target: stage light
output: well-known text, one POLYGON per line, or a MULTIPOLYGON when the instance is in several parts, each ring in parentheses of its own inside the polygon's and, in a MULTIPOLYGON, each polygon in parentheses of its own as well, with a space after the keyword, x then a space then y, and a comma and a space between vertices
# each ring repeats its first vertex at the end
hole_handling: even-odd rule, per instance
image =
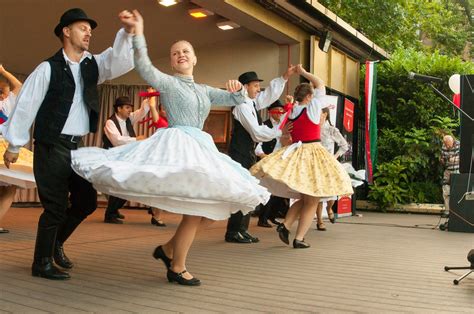
POLYGON ((214 13, 208 10, 201 8, 194 8, 196 9, 192 9, 188 10, 189 15, 190 15, 195 18, 203 18, 209 16, 214 15, 214 13))
POLYGON ((223 30, 230 30, 235 29, 240 27, 241 26, 235 23, 236 22, 228 21, 223 21, 216 23, 216 25, 219 28, 223 30))
POLYGON ((196 9, 192 9, 188 10, 189 15, 190 15, 195 18, 203 18, 209 16, 214 15, 214 13, 208 10, 206 10, 202 8, 194 8, 196 9))
POLYGON ((158 3, 163 6, 168 7, 176 4, 181 0, 158 0, 158 3))

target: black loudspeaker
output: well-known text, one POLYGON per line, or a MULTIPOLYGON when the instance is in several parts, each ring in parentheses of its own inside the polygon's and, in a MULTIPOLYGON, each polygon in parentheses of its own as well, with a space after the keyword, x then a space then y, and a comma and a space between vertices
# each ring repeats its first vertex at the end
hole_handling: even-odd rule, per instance
MULTIPOLYGON (((460 173, 474 173, 474 160, 472 154, 474 143, 474 121, 473 121, 461 113, 460 158, 460 173)), ((474 118, 474 75, 461 75, 461 108, 470 116, 474 118)))
POLYGON ((449 203, 450 209, 448 225, 448 230, 456 232, 467 232, 474 233, 474 177, 471 173, 469 186, 468 187, 469 173, 463 174, 451 174, 451 182, 450 199, 449 203))

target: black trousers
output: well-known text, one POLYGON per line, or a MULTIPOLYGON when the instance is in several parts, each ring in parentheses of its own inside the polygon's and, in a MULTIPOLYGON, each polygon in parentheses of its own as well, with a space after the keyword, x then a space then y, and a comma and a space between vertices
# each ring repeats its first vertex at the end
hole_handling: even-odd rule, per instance
POLYGON ((37 244, 42 248, 41 252, 35 252, 35 256, 39 253, 39 257, 48 257, 50 249, 54 247, 55 243, 48 243, 56 240, 51 235, 53 229, 58 233, 58 237, 65 241, 75 228, 89 215, 94 212, 97 206, 97 195, 96 191, 90 183, 78 175, 72 170, 71 163, 71 151, 77 149, 80 144, 75 143, 62 139, 58 139, 56 143, 50 144, 35 142, 33 168, 39 196, 44 210, 39 219, 38 226, 37 244), (68 229, 64 235, 60 234, 62 226, 68 223, 68 229), (50 230, 47 232, 42 233, 42 230, 50 230), (48 236, 42 236, 49 232, 48 236))
POLYGON ((260 213, 259 218, 259 222, 265 222, 269 219, 280 218, 284 218, 289 208, 289 199, 280 197, 278 196, 272 195, 269 200, 267 204, 264 205, 260 213))
POLYGON ((127 200, 112 196, 109 195, 107 208, 106 209, 105 214, 105 218, 117 217, 118 215, 118 210, 123 207, 127 200))
MULTIPOLYGON (((226 233, 225 237, 232 237, 239 232, 248 230, 250 219, 250 214, 243 215, 243 214, 240 210, 239 212, 232 214, 228 221, 226 233)), ((229 155, 233 160, 241 164, 243 168, 250 169, 256 162, 256 158, 254 154, 249 156, 244 155, 240 153, 230 150, 229 155)))

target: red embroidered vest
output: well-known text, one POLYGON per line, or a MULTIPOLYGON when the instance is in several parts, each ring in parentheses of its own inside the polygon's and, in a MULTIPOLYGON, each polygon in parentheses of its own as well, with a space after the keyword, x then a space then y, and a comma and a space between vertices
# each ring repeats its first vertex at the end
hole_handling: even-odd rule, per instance
POLYGON ((293 128, 291 132, 292 139, 293 143, 300 141, 304 143, 315 142, 320 141, 320 125, 312 122, 309 118, 307 114, 307 108, 304 108, 300 114, 294 119, 288 119, 293 122, 293 128))

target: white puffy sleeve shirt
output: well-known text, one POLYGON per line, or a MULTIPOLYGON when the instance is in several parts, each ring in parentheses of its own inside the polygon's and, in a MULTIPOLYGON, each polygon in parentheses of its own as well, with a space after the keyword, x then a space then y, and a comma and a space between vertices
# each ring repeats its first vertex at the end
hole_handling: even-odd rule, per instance
POLYGON ((265 142, 281 136, 282 132, 277 126, 270 128, 265 125, 258 125, 257 113, 254 107, 254 103, 257 110, 265 108, 269 106, 279 98, 283 92, 286 80, 281 77, 272 80, 269 85, 264 91, 260 92, 254 100, 247 97, 245 102, 235 107, 232 112, 235 119, 240 122, 245 129, 250 135, 254 142, 265 142))
MULTIPOLYGON (((49 63, 45 61, 40 64, 30 75, 24 83, 20 92, 17 98, 17 104, 10 119, 8 120, 5 132, 5 138, 10 143, 8 151, 15 153, 19 152, 20 147, 26 144, 30 138, 29 130, 33 122, 49 88, 51 72, 51 68, 49 63)), ((126 33, 124 29, 120 29, 117 34, 113 45, 100 54, 94 56, 97 62, 99 75, 98 80, 98 84, 108 80, 113 79, 128 72, 134 67, 133 62, 132 35, 126 33)), ((89 132, 89 113, 83 99, 81 86, 83 86, 82 79, 80 75, 80 63, 85 58, 91 58, 92 54, 85 52, 80 62, 73 62, 64 54, 66 61, 70 67, 75 81, 76 88, 69 114, 62 132, 63 134, 83 136, 89 132)))

